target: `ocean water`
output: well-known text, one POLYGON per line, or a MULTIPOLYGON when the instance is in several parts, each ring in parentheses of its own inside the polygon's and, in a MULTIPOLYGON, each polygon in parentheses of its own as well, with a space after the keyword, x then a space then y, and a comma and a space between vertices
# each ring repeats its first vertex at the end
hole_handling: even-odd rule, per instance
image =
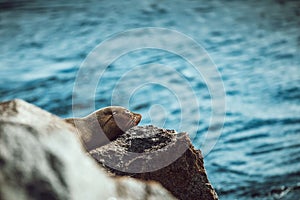
MULTIPOLYGON (((205 154, 205 164, 209 178, 221 199, 300 199, 300 2, 279 0, 254 1, 222 0, 204 1, 199 0, 145 1, 110 1, 106 0, 72 1, 6 1, 0 0, 0 101, 21 98, 61 117, 82 116, 96 109, 113 104, 124 105, 144 116, 141 124, 151 124, 180 131, 189 131, 196 127, 196 132, 191 133, 194 146, 205 149, 210 120, 216 108, 212 106, 212 92, 216 90, 224 91, 226 98, 216 97, 225 107, 225 122, 220 135, 214 139, 215 144, 205 154), (160 33, 161 38, 170 38, 166 41, 152 38, 153 34, 134 34, 120 39, 124 42, 134 41, 127 46, 135 46, 135 41, 142 41, 137 45, 158 44, 164 48, 143 48, 120 55, 108 66, 100 77, 97 70, 104 67, 88 68, 81 77, 87 82, 93 77, 99 77, 92 85, 76 90, 76 83, 80 83, 78 76, 84 63, 89 64, 86 58, 96 46, 124 31, 148 27, 159 27, 179 32, 191 38, 205 49, 206 54, 199 55, 199 59, 209 56, 217 68, 224 87, 210 89, 205 78, 197 73, 189 62, 179 55, 166 50, 174 43, 174 51, 191 53, 192 48, 165 33, 160 33)), ((119 53, 118 42, 106 49, 100 49, 99 57, 119 53)), ((92 63, 98 62, 96 56, 92 63)), ((203 70, 207 63, 203 61, 203 70)), ((191 58, 195 58, 194 54, 190 54, 191 58)), ((215 125, 220 128, 221 123, 215 125)), ((221 114, 218 119, 223 119, 221 114)))

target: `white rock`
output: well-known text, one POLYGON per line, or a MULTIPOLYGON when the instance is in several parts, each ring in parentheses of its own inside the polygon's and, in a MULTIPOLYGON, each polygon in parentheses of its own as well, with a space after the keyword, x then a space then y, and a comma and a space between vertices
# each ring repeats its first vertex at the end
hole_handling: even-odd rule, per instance
POLYGON ((166 190, 156 183, 143 182, 129 178, 118 179, 110 177, 90 158, 85 153, 76 136, 76 130, 71 126, 59 118, 39 108, 21 100, 15 100, 8 102, 0 103, 0 200, 7 200, 67 199, 78 200, 127 199, 174 199, 166 190))

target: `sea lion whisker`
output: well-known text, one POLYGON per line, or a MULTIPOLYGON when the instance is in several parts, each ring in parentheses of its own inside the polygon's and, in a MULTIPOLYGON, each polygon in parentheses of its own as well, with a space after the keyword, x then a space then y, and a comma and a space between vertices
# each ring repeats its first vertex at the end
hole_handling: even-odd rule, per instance
POLYGON ((132 119, 128 121, 127 124, 126 128, 128 129, 132 127, 133 124, 134 126, 134 119, 132 119))

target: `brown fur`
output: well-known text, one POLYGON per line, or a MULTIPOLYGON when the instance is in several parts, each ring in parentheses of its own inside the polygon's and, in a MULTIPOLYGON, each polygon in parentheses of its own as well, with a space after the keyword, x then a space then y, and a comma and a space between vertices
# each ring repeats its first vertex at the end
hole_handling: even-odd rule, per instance
POLYGON ((73 118, 65 119, 65 121, 73 125, 77 130, 79 135, 82 140, 87 151, 89 151, 98 147, 104 145, 117 138, 118 136, 123 134, 124 132, 132 127, 137 125, 140 121, 142 117, 140 114, 134 113, 130 111, 125 108, 117 106, 106 107, 98 110, 83 118, 73 118))

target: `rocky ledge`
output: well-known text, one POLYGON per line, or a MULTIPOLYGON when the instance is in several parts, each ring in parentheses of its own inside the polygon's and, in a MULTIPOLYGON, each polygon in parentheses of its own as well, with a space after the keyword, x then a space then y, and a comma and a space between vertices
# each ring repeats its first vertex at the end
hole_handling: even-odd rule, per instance
POLYGON ((134 127, 111 143, 90 151, 91 158, 85 151, 77 137, 76 129, 61 119, 35 106, 20 100, 15 100, 8 102, 0 103, 0 200, 55 199, 126 199, 217 199, 217 195, 209 183, 203 165, 203 159, 199 150, 195 150, 190 141, 187 134, 177 134, 173 131, 161 129, 152 126, 134 127))
POLYGON ((203 163, 203 158, 200 151, 195 149, 186 133, 177 133, 173 130, 161 129, 150 125, 145 127, 138 126, 131 128, 124 134, 114 141, 104 146, 98 148, 89 152, 92 157, 96 159, 99 163, 111 173, 120 176, 128 176, 144 180, 151 180, 159 182, 175 196, 179 199, 202 199, 213 200, 218 199, 214 190, 208 180, 203 163))

